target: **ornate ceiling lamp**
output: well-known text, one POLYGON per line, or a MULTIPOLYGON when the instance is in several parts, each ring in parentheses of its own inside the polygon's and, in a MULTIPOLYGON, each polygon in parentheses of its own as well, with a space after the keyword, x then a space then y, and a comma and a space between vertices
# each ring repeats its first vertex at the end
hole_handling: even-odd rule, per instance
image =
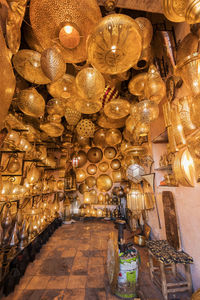
POLYGON ((159 109, 158 104, 157 105, 154 101, 146 100, 142 100, 144 101, 140 101, 137 105, 137 109, 139 116, 139 120, 142 122, 149 122, 154 120, 158 118, 159 113, 159 109))
POLYGON ((82 98, 87 100, 91 102, 92 101, 99 100, 99 99, 103 93, 105 88, 105 80, 102 74, 97 70, 93 68, 88 67, 83 69, 79 72, 78 73, 75 80, 77 94, 82 98))
POLYGON ((106 116, 103 111, 98 118, 97 123, 100 127, 106 128, 110 129, 108 128, 120 128, 124 127, 126 119, 126 117, 125 117, 118 119, 111 119, 111 118, 106 116))
POLYGON ((144 73, 140 73, 135 76, 129 81, 128 88, 130 93, 137 96, 144 96, 144 91, 146 79, 147 78, 147 74, 146 72, 144 73))
POLYGON ((86 99, 76 98, 74 105, 75 105, 76 110, 80 112, 80 113, 87 114, 94 114, 100 111, 102 107, 102 105, 101 101, 98 100, 94 101, 89 101, 86 99))
POLYGON ((50 95, 55 98, 60 98, 66 100, 73 96, 75 92, 74 88, 75 84, 75 77, 68 74, 64 74, 61 78, 47 85, 47 89, 50 95))
POLYGON ((196 52, 188 56, 176 65, 175 70, 175 75, 180 76, 188 89, 189 89, 194 96, 200 94, 200 56, 199 52, 196 52))
POLYGON ((66 70, 66 65, 61 54, 54 48, 48 48, 41 53, 41 66, 42 70, 47 77, 52 81, 55 81, 62 77, 65 74, 66 70))
POLYGON ((57 98, 52 98, 54 99, 50 99, 47 103, 46 108, 48 114, 52 115, 56 114, 62 116, 60 117, 64 116, 65 110, 65 108, 62 100, 57 98))
POLYGON ((105 113, 107 117, 114 119, 120 119, 126 117, 130 112, 130 103, 126 100, 118 98, 118 99, 113 100, 105 105, 104 109, 104 113, 105 113))
POLYGON ((60 123, 51 122, 47 122, 45 123, 40 125, 40 129, 44 131, 48 136, 53 137, 58 137, 62 135, 64 130, 64 126, 60 123))
POLYGON ((8 111, 15 89, 16 81, 10 60, 9 54, 3 35, 0 25, 0 63, 1 67, 0 88, 0 93, 1 97, 0 104, 1 102, 0 119, 0 130, 3 128, 4 124, 3 124, 6 117, 8 113, 8 111))
POLYGON ((101 19, 103 20, 99 23, 90 36, 87 42, 88 59, 91 64, 102 73, 109 74, 118 74, 126 71, 132 67, 138 60, 141 54, 142 46, 142 40, 139 26, 135 20, 128 16, 121 14, 111 14, 101 19))
POLYGON ((17 54, 14 55, 12 61, 15 69, 23 78, 32 83, 39 84, 46 84, 50 83, 51 80, 46 76, 42 70, 41 65, 40 58, 41 60, 41 55, 39 52, 31 50, 25 49, 27 50, 19 50, 17 54))
POLYGON ((93 122, 88 119, 83 119, 77 124, 76 128, 78 135, 85 137, 93 137, 95 129, 95 126, 93 122))
POLYGON ((33 33, 36 38, 44 49, 46 49, 55 46, 61 53, 65 62, 74 63, 82 62, 87 59, 86 48, 86 41, 88 36, 100 20, 101 18, 101 12, 95 0, 82 1, 72 0, 63 0, 65 1, 53 0, 50 2, 47 0, 39 1, 41 0, 30 0, 30 20, 33 33))
POLYGON ((147 75, 146 81, 145 84, 145 96, 146 98, 159 104, 161 100, 165 97, 166 93, 166 88, 165 84, 160 75, 154 64, 150 65, 147 75))
POLYGON ((27 115, 38 118, 43 116, 44 115, 45 105, 45 101, 43 97, 39 94, 35 88, 31 87, 32 88, 22 90, 18 95, 17 105, 22 112, 27 115))
POLYGON ((17 53, 19 49, 21 41, 21 26, 24 16, 26 8, 27 2, 27 0, 19 0, 17 1, 8 1, 9 7, 6 22, 6 40, 9 48, 13 54, 17 53))
POLYGON ((151 23, 148 19, 143 17, 140 17, 135 19, 140 28, 142 39, 142 50, 141 55, 137 63, 133 67, 134 69, 139 70, 143 69, 147 67, 152 57, 151 52, 151 48, 150 44, 152 39, 153 33, 153 28, 151 23))
POLYGON ((109 129, 108 131, 107 129, 105 140, 106 138, 106 142, 109 146, 110 145, 114 146, 121 143, 122 139, 122 135, 119 129, 109 129))
POLYGON ((106 146, 106 139, 105 141, 106 135, 106 129, 102 129, 104 128, 100 129, 99 128, 96 132, 95 130, 93 141, 94 145, 97 146, 102 147, 102 148, 106 146))
POLYGON ((77 124, 81 118, 81 113, 75 109, 74 109, 70 107, 66 107, 65 110, 65 118, 68 124, 73 126, 77 125, 77 124))

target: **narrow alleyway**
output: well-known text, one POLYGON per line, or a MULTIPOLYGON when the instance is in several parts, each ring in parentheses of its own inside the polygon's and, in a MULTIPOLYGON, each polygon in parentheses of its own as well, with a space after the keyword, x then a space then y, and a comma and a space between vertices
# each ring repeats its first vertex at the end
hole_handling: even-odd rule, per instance
MULTIPOLYGON (((1 300, 110 300, 119 299, 111 294, 109 287, 106 271, 107 242, 109 234, 112 230, 115 230, 113 222, 100 221, 83 221, 77 222, 71 225, 63 225, 57 229, 40 251, 36 256, 34 262, 30 263, 27 268, 25 274, 21 279, 19 285, 17 285, 14 292, 1 300)), ((141 294, 141 299, 156 300, 163 299, 161 294, 157 288, 150 281, 146 248, 139 248, 142 262, 140 269, 139 279, 141 294)), ((180 300, 188 300, 189 298, 180 298, 180 300)))

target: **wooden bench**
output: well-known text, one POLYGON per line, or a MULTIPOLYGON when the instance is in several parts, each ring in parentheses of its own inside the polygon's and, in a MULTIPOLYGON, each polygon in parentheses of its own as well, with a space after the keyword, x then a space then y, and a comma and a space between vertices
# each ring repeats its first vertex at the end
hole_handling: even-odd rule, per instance
POLYGON ((149 255, 149 259, 150 275, 151 279, 162 291, 163 296, 165 300, 167 300, 169 293, 183 292, 188 291, 191 296, 192 292, 192 282, 190 268, 190 264, 193 263, 193 259, 186 253, 182 251, 177 251, 172 247, 168 243, 166 240, 159 240, 157 241, 148 241, 147 244, 149 255), (177 265, 179 264, 183 265, 184 273, 183 277, 177 270, 177 265))

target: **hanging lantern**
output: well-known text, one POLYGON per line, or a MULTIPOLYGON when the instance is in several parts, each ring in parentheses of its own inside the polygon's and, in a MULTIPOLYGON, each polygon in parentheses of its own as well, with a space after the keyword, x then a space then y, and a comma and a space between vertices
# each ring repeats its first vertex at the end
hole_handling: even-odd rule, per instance
POLYGON ((194 96, 200 94, 200 75, 199 77, 200 71, 200 54, 197 52, 195 52, 176 65, 175 71, 175 75, 181 77, 186 86, 191 92, 194 96))
POLYGON ((106 106, 104 105, 111 101, 116 99, 116 97, 117 99, 119 94, 118 92, 115 88, 108 85, 107 84, 102 95, 101 96, 100 100, 102 103, 102 107, 106 106))
POLYGON ((163 3, 164 15, 165 13, 166 18, 173 22, 184 22, 185 20, 185 12, 188 1, 172 1, 164 0, 163 3))
POLYGON ((75 126, 79 121, 81 117, 81 113, 75 109, 74 109, 70 107, 66 107, 65 110, 65 118, 69 125, 71 125, 75 126))
POLYGON ((159 104, 161 100, 165 97, 166 93, 166 88, 165 84, 160 75, 154 64, 150 65, 147 75, 146 81, 145 84, 145 96, 146 98, 159 104))
POLYGON ((51 80, 46 76, 42 70, 40 61, 41 57, 40 53, 36 51, 25 49, 27 50, 19 50, 13 57, 12 61, 15 69, 23 78, 32 83, 39 84, 48 84, 51 80))
POLYGON ((198 36, 190 32, 190 33, 186 35, 182 41, 180 43, 177 50, 176 59, 176 63, 178 64, 184 60, 186 58, 196 52, 197 52, 199 39, 198 36))
POLYGON ((145 206, 144 195, 142 191, 141 186, 138 184, 132 184, 130 190, 127 195, 127 206, 134 214, 139 215, 140 215, 143 210, 145 210, 145 206))
POLYGON ((142 44, 144 50, 146 48, 150 45, 153 35, 153 28, 151 22, 150 23, 149 19, 143 17, 139 17, 135 19, 135 20, 139 26, 141 31, 142 40, 142 44))
POLYGON ((64 126, 63 125, 59 123, 48 122, 40 125, 40 129, 44 131, 48 136, 53 137, 57 137, 61 136, 64 130, 64 126))
POLYGON ((147 76, 147 73, 140 73, 138 74, 132 78, 129 82, 128 87, 130 93, 137 96, 144 96, 144 92, 145 84, 147 76))
POLYGON ((100 21, 101 15, 100 9, 95 0, 89 0, 85 3, 81 3, 76 0, 63 1, 53 0, 50 2, 47 0, 42 1, 36 0, 32 0, 30 3, 29 13, 32 32, 38 42, 42 47, 44 49, 54 46, 62 55, 65 61, 71 63, 76 63, 84 61, 87 57, 86 50, 86 41, 96 24, 100 21), (44 26, 44 24, 48 24, 48 26, 44 26))
POLYGON ((112 145, 114 146, 121 143, 122 139, 122 136, 120 130, 116 129, 109 129, 108 131, 107 129, 105 140, 106 138, 106 142, 108 145, 112 145))
POLYGON ((102 73, 109 74, 118 74, 126 71, 132 67, 138 60, 140 56, 142 47, 142 38, 141 38, 139 25, 133 19, 128 16, 121 14, 110 14, 102 19, 102 20, 95 29, 90 36, 87 43, 88 57, 90 63, 102 73), (126 36, 126 39, 121 37, 126 36))
POLYGON ((31 87, 32 88, 25 89, 19 92, 18 97, 17 104, 21 111, 25 114, 36 118, 41 117, 44 115, 45 103, 44 98, 39 94, 35 88, 31 87))
POLYGON ((71 23, 69 23, 62 27, 59 33, 59 39, 62 46, 67 49, 73 49, 77 47, 79 45, 80 41, 80 33, 78 28, 76 28, 76 25, 71 23))
POLYGON ((105 141, 106 135, 106 130, 104 129, 97 129, 99 130, 95 131, 93 139, 93 142, 95 146, 105 147, 106 143, 106 139, 105 141))
POLYGON ((54 99, 50 99, 47 103, 46 107, 47 113, 51 115, 56 114, 60 115, 61 117, 64 116, 65 109, 63 101, 57 98, 52 98, 54 99))
POLYGON ((134 164, 129 166, 128 167, 126 171, 126 174, 127 178, 135 183, 137 183, 143 180, 142 175, 146 174, 144 169, 141 165, 137 164, 134 164))
POLYGON ((129 116, 126 120, 125 126, 126 124, 126 129, 132 134, 134 130, 136 127, 138 120, 138 115, 134 116, 133 118, 133 116, 129 116))
POLYGON ((137 137, 144 137, 148 135, 150 130, 150 123, 148 122, 138 122, 135 130, 134 133, 137 139, 137 137))
POLYGON ((50 95, 55 98, 63 99, 67 99, 71 97, 75 92, 74 88, 75 82, 75 77, 68 74, 64 74, 61 78, 47 85, 47 89, 50 95))
POLYGON ((196 127, 192 122, 190 115, 189 100, 190 102, 191 97, 187 96, 180 98, 178 102, 178 110, 182 126, 183 126, 183 130, 185 134, 186 135, 187 135, 193 132, 196 128, 196 127))
POLYGON ((118 119, 113 119, 107 116, 106 116, 104 112, 102 112, 98 118, 97 122, 100 127, 106 128, 110 129, 108 128, 120 128, 124 127, 126 119, 126 117, 125 117, 118 119))
POLYGON ((42 70, 47 77, 52 81, 55 81, 62 77, 65 74, 66 70, 66 65, 63 59, 61 54, 54 48, 48 48, 41 53, 41 59, 40 61, 42 70))
POLYGON ((96 100, 97 101, 89 101, 85 99, 78 98, 75 102, 75 106, 76 110, 80 112, 80 113, 87 114, 94 114, 101 110, 102 106, 102 104, 101 102, 96 100))
POLYGON ((104 110, 105 115, 109 117, 110 118, 115 119, 119 119, 127 116, 130 112, 130 104, 127 100, 121 99, 120 98, 118 99, 113 100, 105 105, 104 110))
POLYGON ((75 80, 76 86, 76 90, 79 96, 91 102, 99 99, 103 93, 105 88, 105 80, 102 74, 97 70, 93 68, 85 68, 78 72, 75 80))
POLYGON ((93 137, 95 129, 95 124, 94 126, 93 122, 88 119, 83 119, 77 124, 76 128, 78 135, 85 137, 93 137))
POLYGON ((149 122, 154 120, 158 118, 159 113, 159 109, 158 104, 155 103, 155 102, 148 100, 142 100, 144 101, 140 101, 137 105, 137 109, 139 116, 139 120, 142 122, 149 122))

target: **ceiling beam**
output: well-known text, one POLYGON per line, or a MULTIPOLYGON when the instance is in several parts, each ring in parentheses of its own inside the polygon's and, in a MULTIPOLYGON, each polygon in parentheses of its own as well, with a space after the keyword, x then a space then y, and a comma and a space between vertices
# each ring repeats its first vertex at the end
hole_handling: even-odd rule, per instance
MULTIPOLYGON (((163 13, 162 2, 162 0, 118 0, 116 6, 122 8, 130 9, 134 10, 138 10, 150 12, 157 13, 163 13)), ((106 1, 104 0, 98 0, 98 2, 101 6, 106 1)))

